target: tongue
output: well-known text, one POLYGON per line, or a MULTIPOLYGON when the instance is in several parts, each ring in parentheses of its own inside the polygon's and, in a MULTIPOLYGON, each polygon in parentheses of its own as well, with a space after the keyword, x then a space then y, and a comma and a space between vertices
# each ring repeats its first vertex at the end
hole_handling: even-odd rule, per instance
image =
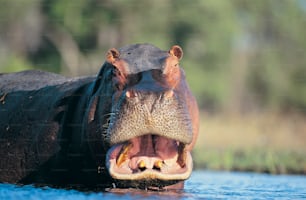
POLYGON ((177 143, 173 140, 158 136, 152 135, 147 135, 135 138, 129 141, 128 146, 124 146, 123 150, 117 159, 117 164, 121 165, 125 161, 123 160, 129 159, 129 168, 134 171, 143 171, 147 169, 153 169, 158 171, 161 170, 162 166, 165 164, 175 163, 178 157, 178 147, 177 143), (124 159, 122 155, 126 156, 124 159))
POLYGON ((133 145, 133 146, 137 151, 136 156, 145 156, 149 157, 156 156, 155 153, 154 145, 153 136, 149 135, 146 135, 144 136, 132 139, 131 142, 133 145))
POLYGON ((155 141, 155 150, 156 154, 162 158, 164 160, 169 159, 175 157, 178 153, 178 142, 174 141, 175 140, 168 139, 164 137, 156 136, 155 141))
POLYGON ((119 144, 115 146, 108 152, 108 158, 110 163, 112 159, 116 164, 118 170, 124 170, 128 171, 132 173, 141 172, 146 170, 150 170, 159 171, 163 173, 168 171, 179 170, 185 167, 186 158, 185 145, 179 143, 174 140, 159 136, 153 135, 145 135, 140 137, 134 138, 127 142, 123 144, 119 144))
POLYGON ((130 141, 133 147, 130 151, 130 157, 136 157, 134 156, 141 157, 139 156, 152 157, 158 157, 163 160, 167 159, 172 158, 178 153, 178 146, 176 141, 159 136, 151 135, 146 135, 144 136, 135 138, 130 141))

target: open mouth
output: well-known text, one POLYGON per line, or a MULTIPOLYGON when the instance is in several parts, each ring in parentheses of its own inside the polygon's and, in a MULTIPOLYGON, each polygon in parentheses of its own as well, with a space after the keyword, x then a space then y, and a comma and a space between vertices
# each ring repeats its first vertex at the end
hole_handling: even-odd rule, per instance
POLYGON ((114 145, 107 153, 106 165, 110 174, 114 179, 121 180, 127 180, 131 181, 135 180, 140 181, 156 180, 165 181, 179 181, 188 179, 192 171, 192 158, 190 153, 186 148, 186 144, 178 141, 161 136, 149 134, 134 138, 122 143, 114 145))

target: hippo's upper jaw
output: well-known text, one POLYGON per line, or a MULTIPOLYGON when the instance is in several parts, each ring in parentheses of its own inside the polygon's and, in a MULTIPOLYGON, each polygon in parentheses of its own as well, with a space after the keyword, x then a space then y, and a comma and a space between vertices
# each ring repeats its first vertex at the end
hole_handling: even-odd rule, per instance
POLYGON ((112 106, 110 116, 106 124, 102 125, 106 128, 107 140, 111 147, 107 153, 106 166, 110 174, 114 179, 119 180, 130 181, 136 186, 145 184, 145 187, 162 187, 174 184, 180 181, 186 180, 190 175, 192 171, 192 158, 190 152, 195 141, 197 133, 197 108, 196 103, 190 92, 185 80, 184 73, 177 63, 182 56, 182 49, 175 45, 169 52, 162 51, 154 47, 145 45, 140 47, 134 46, 117 50, 113 49, 108 53, 107 62, 114 66, 113 80, 116 90, 113 95, 112 106))

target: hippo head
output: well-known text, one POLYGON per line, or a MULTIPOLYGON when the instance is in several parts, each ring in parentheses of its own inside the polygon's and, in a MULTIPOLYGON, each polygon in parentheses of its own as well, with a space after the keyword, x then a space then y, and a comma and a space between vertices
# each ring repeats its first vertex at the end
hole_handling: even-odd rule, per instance
POLYGON ((196 102, 190 91, 185 79, 184 71, 179 67, 179 62, 183 55, 182 47, 174 46, 168 51, 163 51, 149 44, 136 44, 117 49, 108 50, 106 61, 99 74, 98 78, 103 86, 99 92, 96 85, 96 93, 99 93, 100 99, 97 104, 100 124, 98 128, 102 131, 102 135, 106 148, 106 167, 111 177, 119 183, 123 183, 129 187, 164 188, 172 185, 182 187, 184 182, 192 173, 192 158, 190 152, 195 142, 198 131, 198 110, 196 102))

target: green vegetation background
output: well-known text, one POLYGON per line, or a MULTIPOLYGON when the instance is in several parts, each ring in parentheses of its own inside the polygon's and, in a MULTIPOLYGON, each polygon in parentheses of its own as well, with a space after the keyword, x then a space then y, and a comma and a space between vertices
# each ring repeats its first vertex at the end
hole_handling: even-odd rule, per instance
POLYGON ((4 73, 30 69, 40 69, 72 76, 91 74, 97 73, 104 60, 105 53, 108 49, 134 43, 151 43, 165 50, 178 43, 184 49, 184 57, 181 63, 186 72, 190 86, 198 100, 202 113, 201 133, 194 153, 196 166, 214 169, 266 171, 276 173, 306 173, 306 116, 306 0, 229 0, 155 0, 151 1, 129 0, 0 0, 0 72, 4 73), (285 138, 280 143, 278 138, 285 138), (222 138, 229 138, 225 142, 222 138), (241 145, 249 141, 248 145, 241 145), (282 124, 282 130, 278 127, 282 124))

